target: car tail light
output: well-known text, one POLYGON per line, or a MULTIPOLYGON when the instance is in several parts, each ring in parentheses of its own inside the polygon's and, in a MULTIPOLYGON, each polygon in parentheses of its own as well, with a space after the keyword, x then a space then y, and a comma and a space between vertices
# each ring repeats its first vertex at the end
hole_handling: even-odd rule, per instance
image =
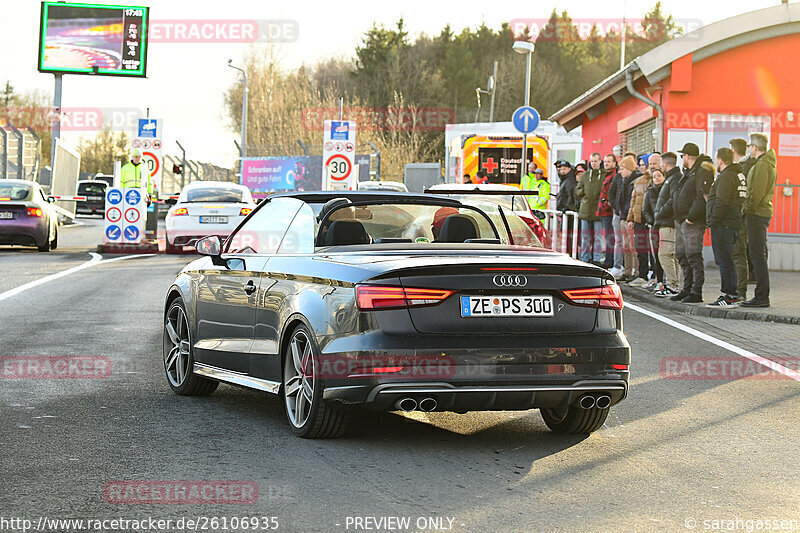
POLYGON ((611 364, 612 368, 618 370, 628 370, 629 365, 625 364, 611 364))
POLYGON ((411 306, 430 305, 439 303, 451 295, 454 291, 433 289, 406 288, 390 286, 380 286, 360 285, 356 287, 357 304, 359 309, 364 310, 399 308, 411 306))
POLYGON ((564 295, 573 303, 577 305, 619 310, 623 309, 623 303, 622 294, 617 284, 613 284, 594 288, 567 290, 563 291, 564 295))
POLYGON ((38 208, 33 208, 29 207, 28 209, 27 207, 27 216, 32 217, 43 217, 43 213, 42 209, 38 208))
POLYGON ((188 215, 188 209, 186 208, 178 208, 174 210, 173 209, 172 216, 177 216, 188 215))
POLYGON ((523 216, 519 216, 530 228, 539 240, 543 243, 545 236, 545 230, 543 226, 539 221, 529 217, 523 216))
POLYGON ((251 208, 242 208, 240 211, 240 216, 245 216, 249 214, 252 210, 251 208))

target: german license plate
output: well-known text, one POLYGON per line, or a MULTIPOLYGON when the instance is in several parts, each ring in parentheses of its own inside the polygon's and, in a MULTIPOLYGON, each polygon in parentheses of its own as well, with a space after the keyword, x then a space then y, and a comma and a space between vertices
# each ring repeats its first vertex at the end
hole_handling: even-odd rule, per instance
POLYGON ((5 211, 0 211, 0 219, 13 219, 13 212, 5 211))
POLYGON ((507 317, 511 316, 528 317, 554 317, 552 296, 461 296, 461 316, 466 318, 477 317, 507 317))
POLYGON ((217 224, 224 224, 228 223, 228 216, 200 216, 200 223, 217 224))

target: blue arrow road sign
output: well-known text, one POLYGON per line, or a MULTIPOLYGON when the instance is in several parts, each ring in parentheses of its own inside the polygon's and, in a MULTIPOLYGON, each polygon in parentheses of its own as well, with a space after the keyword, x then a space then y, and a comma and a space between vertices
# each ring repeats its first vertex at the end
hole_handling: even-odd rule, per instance
POLYGON ((539 113, 533 108, 529 106, 521 106, 515 110, 512 116, 513 123, 516 129, 522 133, 530 133, 536 130, 540 121, 539 113))
POLYGON ((129 189, 126 193, 126 203, 129 205, 134 205, 138 204, 141 198, 141 195, 138 190, 134 189, 129 189))
POLYGON ((118 189, 113 189, 108 192, 107 198, 109 203, 113 205, 120 203, 122 200, 122 194, 118 189))
POLYGON ((106 235, 109 240, 118 240, 121 235, 121 231, 119 226, 115 225, 109 225, 106 229, 106 235))
POLYGON ((139 229, 135 226, 126 226, 124 231, 124 235, 126 240, 132 241, 137 239, 139 235, 139 229))

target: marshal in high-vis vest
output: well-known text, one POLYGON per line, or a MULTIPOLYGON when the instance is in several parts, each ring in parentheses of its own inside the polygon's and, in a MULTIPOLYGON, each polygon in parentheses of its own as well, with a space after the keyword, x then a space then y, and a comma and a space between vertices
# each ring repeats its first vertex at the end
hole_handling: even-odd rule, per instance
POLYGON ((130 153, 130 161, 121 167, 121 188, 146 188, 148 196, 148 205, 153 194, 154 187, 147 165, 142 162, 142 155, 141 151, 137 149, 133 149, 130 153))

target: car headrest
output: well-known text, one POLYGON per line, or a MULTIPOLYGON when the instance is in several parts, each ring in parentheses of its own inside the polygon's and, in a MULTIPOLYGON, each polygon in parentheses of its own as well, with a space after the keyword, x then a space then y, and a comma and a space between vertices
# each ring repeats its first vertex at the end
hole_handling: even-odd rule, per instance
POLYGON ((347 219, 333 221, 328 228, 325 238, 325 246, 347 245, 370 244, 371 240, 362 223, 356 220, 348 220, 347 219))
POLYGON ((477 238, 477 230, 474 222, 470 217, 459 214, 455 214, 447 217, 442 225, 438 240, 438 242, 458 243, 462 243, 468 239, 473 239, 477 238))

